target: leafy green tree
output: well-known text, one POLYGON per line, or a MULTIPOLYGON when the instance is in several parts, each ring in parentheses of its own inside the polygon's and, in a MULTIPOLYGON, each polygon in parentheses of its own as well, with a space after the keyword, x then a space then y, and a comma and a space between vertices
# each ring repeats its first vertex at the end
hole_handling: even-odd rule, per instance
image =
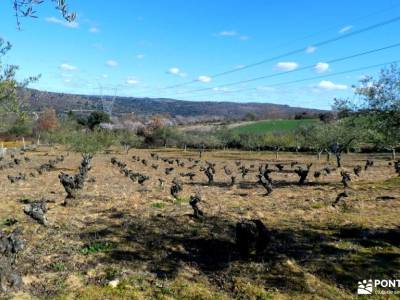
POLYGON ((257 117, 254 113, 249 112, 247 113, 246 114, 243 119, 245 121, 254 121, 258 118, 257 117))
POLYGON ((18 94, 18 90, 27 87, 28 84, 38 80, 40 76, 30 77, 20 82, 16 80, 16 73, 19 67, 15 65, 3 65, 1 59, 10 51, 12 47, 10 43, 1 38, 0 39, 0 113, 7 114, 12 114, 16 116, 15 124, 11 127, 22 129, 27 127, 28 116, 26 107, 27 105, 23 96, 18 94))
POLYGON ((108 148, 113 145, 115 145, 118 139, 114 133, 107 130, 96 129, 93 131, 73 131, 70 135, 66 137, 65 143, 68 145, 71 150, 78 152, 85 156, 90 154, 93 155, 108 148))
POLYGON ((355 94, 359 97, 355 100, 336 100, 335 107, 341 112, 347 112, 350 117, 354 119, 361 119, 364 123, 364 127, 374 131, 372 142, 387 148, 391 150, 392 154, 392 159, 396 159, 396 148, 400 146, 400 70, 397 65, 391 65, 390 67, 381 69, 378 79, 368 76, 362 79, 359 86, 355 88, 355 94))
POLYGON ((223 126, 220 128, 214 133, 216 137, 219 141, 221 145, 222 148, 234 148, 238 146, 237 144, 238 138, 238 134, 235 133, 227 127, 223 126))
POLYGON ((126 151, 126 154, 128 154, 130 150, 141 145, 144 139, 129 131, 125 130, 118 134, 119 143, 123 146, 125 151, 126 151))
POLYGON ((336 157, 337 167, 341 167, 342 155, 345 152, 349 152, 350 148, 355 146, 358 143, 364 139, 364 133, 361 126, 358 124, 357 120, 350 118, 340 120, 333 124, 327 126, 325 134, 327 135, 327 139, 329 147, 329 151, 333 153, 336 157))
POLYGON ((326 152, 328 155, 328 159, 329 161, 330 151, 329 149, 331 145, 330 134, 330 126, 332 125, 326 124, 321 124, 317 123, 315 124, 311 124, 305 125, 300 127, 295 131, 296 135, 301 137, 303 146, 312 150, 316 152, 319 160, 320 160, 322 152, 326 152))
POLYGON ((161 143, 164 147, 171 146, 176 146, 176 145, 178 141, 178 135, 179 135, 175 128, 168 126, 163 126, 165 127, 160 127, 154 130, 151 135, 150 139, 153 143, 157 144, 161 143))
POLYGON ((294 147, 296 143, 295 144, 295 139, 293 134, 289 133, 282 133, 277 132, 273 133, 270 133, 263 135, 262 140, 265 146, 271 147, 274 149, 275 153, 275 158, 278 159, 279 157, 279 152, 289 147, 294 147))
POLYGON ((89 116, 86 123, 89 129, 94 130, 95 127, 102 123, 107 123, 111 122, 110 117, 108 114, 102 111, 93 111, 89 116))

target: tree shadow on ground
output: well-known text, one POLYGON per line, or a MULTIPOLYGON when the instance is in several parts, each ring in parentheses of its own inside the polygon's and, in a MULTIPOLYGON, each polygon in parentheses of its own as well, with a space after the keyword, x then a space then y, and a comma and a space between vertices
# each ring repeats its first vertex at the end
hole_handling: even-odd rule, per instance
MULTIPOLYGON (((268 288, 286 289, 291 291, 302 290, 307 287, 305 274, 310 273, 337 286, 343 287, 352 293, 357 280, 368 278, 390 278, 400 271, 400 252, 398 248, 392 249, 400 246, 400 229, 373 230, 351 227, 341 228, 337 227, 317 228, 302 224, 303 228, 269 228, 270 241, 264 252, 258 254, 252 253, 248 258, 242 259, 235 246, 235 221, 216 217, 207 217, 202 220, 191 220, 188 216, 170 217, 156 215, 149 218, 133 216, 123 225, 110 225, 108 229, 123 237, 116 247, 100 258, 102 263, 142 265, 161 278, 175 278, 184 265, 193 266, 207 276, 221 288, 227 288, 228 282, 234 282, 235 277, 240 276, 251 282, 257 282, 268 288), (290 259, 300 266, 301 271, 294 271, 286 264, 290 259)), ((93 236, 93 232, 81 233, 81 239, 85 240, 93 236)), ((110 237, 109 231, 95 232, 105 238, 110 237)))

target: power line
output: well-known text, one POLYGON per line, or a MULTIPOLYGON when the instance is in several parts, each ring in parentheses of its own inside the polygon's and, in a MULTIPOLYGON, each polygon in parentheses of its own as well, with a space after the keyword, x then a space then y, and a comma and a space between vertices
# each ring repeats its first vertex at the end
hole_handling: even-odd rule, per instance
MULTIPOLYGON (((204 91, 211 90, 218 88, 226 87, 246 83, 252 82, 264 79, 280 76, 287 74, 301 71, 314 68, 316 64, 311 64, 313 65, 308 65, 303 67, 292 70, 271 74, 266 75, 239 81, 229 83, 217 86, 211 87, 192 90, 186 91, 177 94, 184 94, 204 91)), ((326 61, 325 63, 331 64, 363 56, 398 47, 400 47, 400 43, 396 43, 391 45, 371 50, 347 56, 326 61)))
MULTIPOLYGON (((384 66, 392 64, 395 64, 400 62, 400 60, 396 60, 394 61, 388 62, 361 67, 344 71, 338 72, 322 75, 310 77, 289 81, 273 84, 267 86, 269 87, 273 87, 285 85, 288 85, 301 82, 330 77, 352 73, 365 70, 384 66)), ((253 90, 257 90, 257 88, 255 87, 248 87, 250 88, 241 89, 233 91, 221 91, 224 93, 237 93, 245 91, 253 90)))
POLYGON ((292 81, 279 83, 270 85, 271 87, 276 86, 286 85, 295 83, 318 79, 329 77, 351 73, 365 70, 383 66, 399 63, 400 61, 400 60, 396 60, 394 61, 393 61, 377 64, 357 68, 339 72, 323 75, 311 77, 295 80, 292 81))
MULTIPOLYGON (((374 24, 358 30, 336 37, 326 40, 312 44, 313 47, 320 47, 341 40, 381 27, 400 21, 400 16, 394 18, 374 24)), ((240 68, 236 68, 210 75, 211 78, 215 78, 247 69, 257 66, 289 56, 296 54, 301 53, 305 51, 309 45, 275 56, 252 63, 240 68)), ((194 79, 189 81, 178 84, 173 85, 162 88, 159 90, 169 89, 183 86, 200 81, 199 79, 194 79)))
POLYGON ((400 4, 396 4, 388 7, 378 11, 373 12, 369 14, 355 18, 355 19, 351 20, 346 23, 342 23, 341 25, 337 25, 325 28, 320 31, 297 38, 294 39, 285 43, 280 44, 274 47, 281 48, 284 46, 290 45, 294 43, 295 42, 304 40, 318 35, 322 33, 328 32, 335 29, 348 25, 351 21, 351 23, 356 23, 361 20, 366 19, 371 17, 393 9, 399 7, 400 5, 400 4))

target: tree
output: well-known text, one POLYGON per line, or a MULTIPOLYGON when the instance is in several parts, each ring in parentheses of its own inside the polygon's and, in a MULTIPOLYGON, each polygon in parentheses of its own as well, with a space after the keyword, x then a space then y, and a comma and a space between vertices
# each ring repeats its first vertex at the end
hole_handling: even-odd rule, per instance
POLYGON ((361 127, 357 124, 357 120, 348 118, 340 120, 334 124, 328 125, 327 129, 325 133, 327 136, 327 141, 329 145, 329 151, 335 155, 337 163, 337 167, 341 167, 342 155, 344 151, 348 152, 350 148, 360 141, 363 140, 364 134, 361 127))
POLYGON ((153 116, 150 123, 149 128, 152 131, 156 131, 164 127, 163 118, 161 115, 156 115, 154 116, 153 116))
POLYGON ((301 137, 303 146, 304 146, 313 150, 317 152, 318 160, 320 160, 321 154, 325 151, 328 155, 328 161, 330 154, 330 149, 329 151, 331 141, 329 135, 330 125, 326 124, 321 124, 318 123, 314 124, 310 124, 302 126, 296 129, 295 135, 301 137))
POLYGON ((31 77, 26 79, 21 82, 17 81, 16 77, 16 73, 19 67, 15 65, 3 65, 1 59, 4 56, 10 51, 12 47, 10 43, 5 41, 4 39, 0 38, 0 112, 5 113, 12 114, 17 117, 14 126, 17 128, 23 128, 26 124, 28 117, 26 106, 25 98, 21 95, 18 94, 18 91, 28 86, 28 84, 38 80, 41 76, 31 77))
POLYGON ((323 152, 326 152, 328 156, 328 161, 332 152, 335 156, 337 161, 337 166, 341 168, 341 161, 343 152, 348 151, 359 142, 365 140, 367 134, 361 121, 350 118, 345 118, 332 123, 326 124, 322 123, 303 126, 296 130, 296 135, 302 136, 304 146, 308 147, 317 152, 318 160, 323 152))
POLYGON ((270 134, 265 134, 262 139, 264 145, 268 146, 273 148, 275 152, 275 158, 278 159, 279 152, 284 149, 288 147, 294 146, 295 142, 293 135, 289 133, 268 133, 270 134))
POLYGON ((327 113, 320 113, 318 117, 319 117, 320 121, 324 123, 330 123, 334 121, 335 120, 335 116, 334 113, 330 112, 325 112, 327 113))
POLYGON ((156 129, 151 135, 151 140, 157 144, 157 141, 161 141, 163 146, 165 147, 170 146, 175 146, 176 143, 178 139, 178 134, 175 129, 172 128, 168 126, 167 126, 156 129))
POLYGON ((143 141, 144 140, 135 134, 126 130, 124 130, 121 134, 120 132, 119 139, 120 143, 124 148, 126 152, 126 154, 128 154, 130 150, 136 147, 140 146, 143 141))
MULTIPOLYGON (((24 17, 37 18, 37 15, 34 7, 44 3, 44 0, 13 0, 12 2, 18 29, 22 28, 21 27, 20 18, 24 17)), ((65 0, 51 0, 51 2, 56 3, 56 8, 62 15, 65 20, 69 22, 73 22, 76 18, 76 13, 72 12, 69 12, 67 4, 65 0)))
POLYGON ((52 108, 46 108, 42 114, 39 117, 37 121, 36 127, 39 132, 44 131, 51 131, 59 127, 59 121, 56 114, 55 110, 52 108))
POLYGON ((87 120, 87 124, 88 128, 92 130, 100 124, 103 123, 108 123, 112 120, 110 120, 110 116, 106 113, 102 111, 93 111, 89 116, 87 120))
POLYGON ((117 140, 116 135, 109 131, 98 129, 94 129, 96 130, 88 132, 82 131, 76 131, 72 132, 66 140, 67 144, 71 150, 81 153, 84 157, 89 155, 93 155, 115 144, 117 140))
POLYGON ((254 113, 249 112, 247 113, 246 114, 243 119, 245 121, 254 121, 258 118, 257 117, 254 113))
POLYGON ((371 141, 391 150, 392 154, 392 159, 396 159, 396 148, 400 146, 400 69, 394 64, 389 67, 381 70, 378 79, 368 76, 362 79, 359 86, 355 87, 355 93, 358 99, 354 100, 337 100, 335 104, 336 108, 340 112, 351 112, 350 117, 363 120, 365 128, 376 131, 371 141))
POLYGON ((51 132, 58 128, 59 127, 59 123, 55 110, 51 108, 46 108, 42 114, 41 114, 36 122, 35 130, 37 137, 37 143, 39 146, 40 142, 40 138, 42 133, 45 132, 51 132))

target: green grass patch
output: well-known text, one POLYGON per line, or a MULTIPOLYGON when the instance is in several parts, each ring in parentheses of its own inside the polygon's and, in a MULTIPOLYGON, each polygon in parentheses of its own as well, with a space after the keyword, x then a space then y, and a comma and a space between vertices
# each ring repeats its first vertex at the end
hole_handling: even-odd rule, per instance
POLYGON ((256 134, 263 134, 273 132, 286 132, 294 130, 300 126, 313 123, 319 122, 319 119, 303 119, 299 120, 265 120, 256 122, 233 128, 232 131, 239 134, 249 133, 256 134))
POLYGON ((107 252, 111 251, 114 247, 114 246, 112 243, 108 242, 94 242, 84 246, 80 251, 82 254, 87 255, 102 252, 107 252))
POLYGON ((152 208, 161 209, 165 207, 165 203, 161 202, 155 202, 151 204, 151 206, 152 208))
POLYGON ((66 270, 65 264, 61 262, 55 262, 51 264, 51 268, 52 270, 57 272, 61 272, 66 270))
POLYGON ((382 185, 383 188, 396 188, 400 187, 400 176, 396 176, 398 177, 394 177, 383 182, 382 185))
POLYGON ((189 203, 189 199, 184 197, 178 197, 174 199, 174 204, 178 205, 182 205, 183 204, 189 203))

